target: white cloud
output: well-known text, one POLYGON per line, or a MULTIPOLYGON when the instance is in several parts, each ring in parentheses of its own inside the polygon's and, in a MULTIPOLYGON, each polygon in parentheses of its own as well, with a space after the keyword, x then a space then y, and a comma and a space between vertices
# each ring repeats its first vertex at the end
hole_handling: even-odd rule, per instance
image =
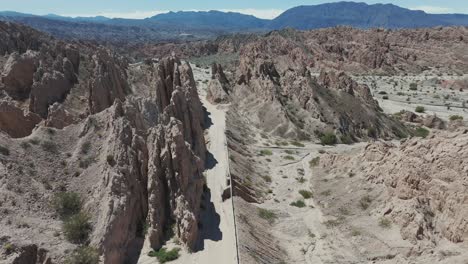
POLYGON ((421 10, 427 13, 437 14, 452 13, 456 13, 454 12, 456 11, 451 8, 435 6, 417 6, 409 9, 416 10, 421 10))
MULTIPOLYGON (((86 17, 103 16, 111 18, 118 18, 139 19, 151 17, 160 14, 170 12, 166 10, 153 10, 151 11, 143 11, 121 12, 102 12, 90 14, 61 14, 62 16, 73 17, 86 17)), ((273 9, 222 9, 218 11, 227 12, 234 12, 251 15, 258 17, 258 18, 271 19, 276 17, 285 10, 273 9)), ((207 10, 182 10, 185 11, 209 11, 207 10)))

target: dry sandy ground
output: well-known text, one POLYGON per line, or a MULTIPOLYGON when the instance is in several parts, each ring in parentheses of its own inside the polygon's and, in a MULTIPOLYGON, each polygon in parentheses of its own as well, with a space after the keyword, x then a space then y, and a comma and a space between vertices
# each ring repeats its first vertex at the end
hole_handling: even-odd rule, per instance
MULTIPOLYGON (((203 226, 199 243, 199 250, 191 253, 184 249, 181 250, 179 258, 171 263, 189 264, 215 264, 224 263, 229 264, 237 263, 237 257, 232 200, 228 199, 222 202, 222 193, 227 188, 228 164, 225 130, 225 107, 212 105, 206 99, 206 90, 207 82, 211 77, 209 70, 198 68, 192 65, 195 79, 199 89, 199 94, 201 101, 208 113, 208 120, 211 120, 211 125, 208 130, 206 136, 208 149, 212 156, 208 158, 208 167, 205 173, 207 185, 210 190, 209 194, 204 194, 204 209, 201 216, 201 223, 203 226)), ((143 264, 156 263, 157 259, 146 256, 151 249, 146 243, 138 263, 143 264)), ((177 241, 171 240, 165 245, 169 249, 179 246, 177 241)))
POLYGON ((450 82, 458 80, 468 79, 468 75, 459 76, 457 75, 434 75, 429 73, 425 74, 402 76, 356 76, 352 77, 358 82, 367 84, 371 89, 374 96, 379 102, 379 104, 386 113, 393 114, 403 110, 415 112, 416 106, 425 106, 427 114, 434 114, 446 120, 453 115, 458 115, 463 116, 465 120, 468 120, 468 87, 461 91, 456 88, 451 88, 450 82), (410 90, 410 83, 417 83, 417 90, 410 90), (445 87, 440 82, 448 83, 445 87))

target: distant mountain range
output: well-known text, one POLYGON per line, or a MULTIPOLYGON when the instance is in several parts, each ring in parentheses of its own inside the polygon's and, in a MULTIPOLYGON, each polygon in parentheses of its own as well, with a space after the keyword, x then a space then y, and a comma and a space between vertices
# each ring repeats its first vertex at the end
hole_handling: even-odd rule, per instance
POLYGON ((135 19, 109 18, 101 16, 93 17, 80 17, 72 18, 51 14, 43 16, 39 16, 8 11, 0 13, 0 20, 5 20, 23 23, 61 38, 72 38, 102 41, 158 41, 184 39, 198 39, 209 38, 233 32, 263 32, 276 29, 291 28, 304 30, 345 25, 360 28, 367 28, 380 27, 393 29, 398 28, 410 28, 444 26, 468 26, 468 14, 428 14, 422 11, 410 10, 390 4, 379 4, 369 5, 364 3, 346 2, 339 2, 309 6, 299 6, 286 11, 276 18, 271 20, 262 19, 249 15, 231 12, 211 11, 191 11, 171 12, 143 19, 135 19))

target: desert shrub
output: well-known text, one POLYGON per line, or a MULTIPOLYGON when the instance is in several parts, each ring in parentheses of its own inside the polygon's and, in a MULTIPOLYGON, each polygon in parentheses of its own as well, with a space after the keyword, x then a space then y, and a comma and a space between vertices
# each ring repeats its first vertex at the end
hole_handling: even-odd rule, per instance
POLYGON ((288 154, 294 154, 294 151, 292 150, 285 150, 284 152, 288 154))
POLYGON ((43 150, 51 153, 57 153, 58 151, 57 146, 54 142, 50 141, 46 141, 42 142, 41 146, 43 150))
POLYGON ((91 144, 88 140, 86 143, 85 141, 81 147, 81 153, 84 154, 88 154, 90 152, 91 148, 91 144))
POLYGON ((29 140, 29 144, 30 143, 34 145, 38 145, 40 142, 40 140, 36 138, 32 138, 34 139, 29 140))
POLYGON ((50 128, 47 128, 46 131, 48 134, 52 136, 52 135, 56 135, 54 134, 56 133, 54 129, 50 128))
POLYGON ((452 121, 461 120, 463 120, 463 117, 459 115, 452 115, 448 118, 452 121))
POLYGON ((305 147, 305 145, 297 141, 293 141, 292 143, 291 141, 291 144, 297 147, 305 147))
POLYGON ((6 255, 9 255, 15 251, 15 247, 14 245, 10 243, 7 243, 3 245, 3 248, 6 255))
POLYGON ((373 127, 369 127, 367 130, 367 134, 369 137, 376 138, 377 136, 377 130, 373 127))
POLYGON ((421 106, 417 106, 415 109, 415 112, 420 113, 424 113, 425 111, 425 107, 421 106))
POLYGON ((320 141, 322 145, 334 145, 338 142, 337 141, 336 135, 330 132, 327 132, 320 137, 320 141))
POLYGON ((381 98, 384 100, 388 100, 389 98, 390 97, 386 95, 381 98))
POLYGON ((383 228, 388 229, 391 227, 392 223, 390 220, 384 217, 381 217, 379 220, 379 226, 383 228))
POLYGON ((331 190, 326 190, 322 192, 321 191, 321 195, 326 196, 330 196, 331 194, 331 190))
POLYGON ((379 91, 378 94, 381 95, 387 95, 387 92, 385 91, 379 91))
POLYGON ((300 183, 301 183, 301 184, 306 182, 306 179, 304 177, 300 177, 295 179, 300 183))
POLYGON ((106 160, 109 165, 113 167, 113 165, 114 167, 116 163, 113 155, 111 154, 110 154, 106 156, 106 160))
POLYGON ((272 182, 272 178, 269 176, 267 175, 262 177, 266 182, 271 183, 272 182))
POLYGON ((415 83, 411 83, 409 87, 410 90, 412 91, 416 91, 418 87, 419 86, 415 83))
POLYGON ((289 155, 282 157, 287 160, 295 160, 295 158, 293 156, 289 155))
POLYGON ((330 228, 339 226, 341 223, 341 221, 334 219, 330 219, 332 220, 328 220, 322 223, 327 227, 330 228))
POLYGON ((10 155, 10 151, 8 147, 0 146, 0 154, 5 155, 3 156, 8 156, 10 155))
POLYGON ((397 92, 397 95, 400 96, 405 96, 406 94, 402 92, 397 92))
POLYGON ((267 209, 262 208, 258 208, 258 216, 263 219, 268 220, 269 223, 273 223, 277 218, 276 214, 272 211, 267 209))
POLYGON ((84 159, 80 159, 79 163, 79 167, 83 169, 89 168, 88 167, 94 162, 94 158, 90 157, 88 157, 84 159))
POLYGON ((414 135, 414 136, 418 137, 425 138, 429 135, 429 130, 425 128, 421 127, 419 127, 415 129, 413 133, 414 135))
POLYGON ((361 197, 361 199, 359 200, 359 204, 362 209, 364 210, 368 209, 368 208, 372 202, 372 201, 369 195, 368 195, 361 197))
POLYGON ((272 151, 270 150, 261 150, 260 153, 261 156, 269 156, 273 155, 272 151))
POLYGON ((342 135, 340 138, 341 142, 344 144, 352 144, 354 142, 352 138, 350 137, 352 136, 346 135, 342 135))
POLYGON ((307 190, 301 190, 300 189, 299 194, 303 196, 304 199, 308 199, 312 198, 313 195, 311 194, 313 193, 307 190))
POLYGON ((318 166, 320 161, 320 157, 316 157, 312 159, 309 163, 310 167, 314 167, 318 166))
POLYGON ((290 144, 286 141, 277 141, 276 140, 275 145, 280 146, 286 146, 290 144))
POLYGON ((360 230, 356 229, 352 229, 351 232, 351 236, 360 236, 362 234, 360 230))
POLYGON ((24 141, 20 143, 20 147, 24 149, 27 149, 31 147, 30 143, 25 141, 24 141))
POLYGON ((179 248, 175 248, 171 250, 168 251, 167 249, 163 247, 157 251, 150 251, 148 254, 148 256, 152 257, 156 257, 160 263, 164 263, 169 262, 175 260, 179 258, 179 253, 180 249, 179 248))
POLYGON ((99 255, 98 250, 92 247, 84 246, 85 247, 80 247, 73 252, 70 257, 69 256, 65 262, 67 264, 98 264, 99 262, 99 255))
POLYGON ((86 214, 81 212, 72 216, 65 220, 63 224, 63 229, 65 236, 70 242, 80 244, 86 243, 92 230, 92 226, 90 222, 89 223, 90 217, 86 214))
POLYGON ((302 200, 298 200, 289 204, 292 206, 296 206, 294 207, 302 208, 306 206, 305 202, 302 200))
POLYGON ((79 194, 72 192, 60 192, 62 193, 55 194, 54 198, 52 200, 52 206, 53 208, 59 216, 63 219, 65 219, 75 214, 79 213, 80 209, 81 211, 82 203, 79 194))

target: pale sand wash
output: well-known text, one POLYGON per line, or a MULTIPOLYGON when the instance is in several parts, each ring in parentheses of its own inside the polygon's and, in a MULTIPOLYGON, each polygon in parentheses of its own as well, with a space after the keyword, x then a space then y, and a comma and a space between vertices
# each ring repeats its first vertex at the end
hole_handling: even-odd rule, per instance
MULTIPOLYGON (((221 263, 226 264, 237 263, 237 255, 232 200, 228 199, 222 202, 222 193, 228 186, 228 163, 225 130, 225 108, 213 105, 206 100, 206 94, 207 82, 211 77, 210 70, 199 68, 192 65, 194 77, 197 82, 199 97, 208 114, 207 121, 211 124, 207 130, 206 135, 207 147, 212 156, 207 158, 208 162, 205 173, 207 184, 211 195, 205 195, 203 203, 206 208, 202 210, 201 217, 201 223, 203 226, 198 247, 199 251, 189 253, 187 249, 183 248, 173 239, 167 242, 165 246, 169 249, 176 248, 182 248, 180 252, 180 257, 176 260, 169 263, 192 264, 217 264, 221 263)), ((146 240, 138 264, 144 264, 157 263, 157 258, 147 256, 151 249, 146 240)))

